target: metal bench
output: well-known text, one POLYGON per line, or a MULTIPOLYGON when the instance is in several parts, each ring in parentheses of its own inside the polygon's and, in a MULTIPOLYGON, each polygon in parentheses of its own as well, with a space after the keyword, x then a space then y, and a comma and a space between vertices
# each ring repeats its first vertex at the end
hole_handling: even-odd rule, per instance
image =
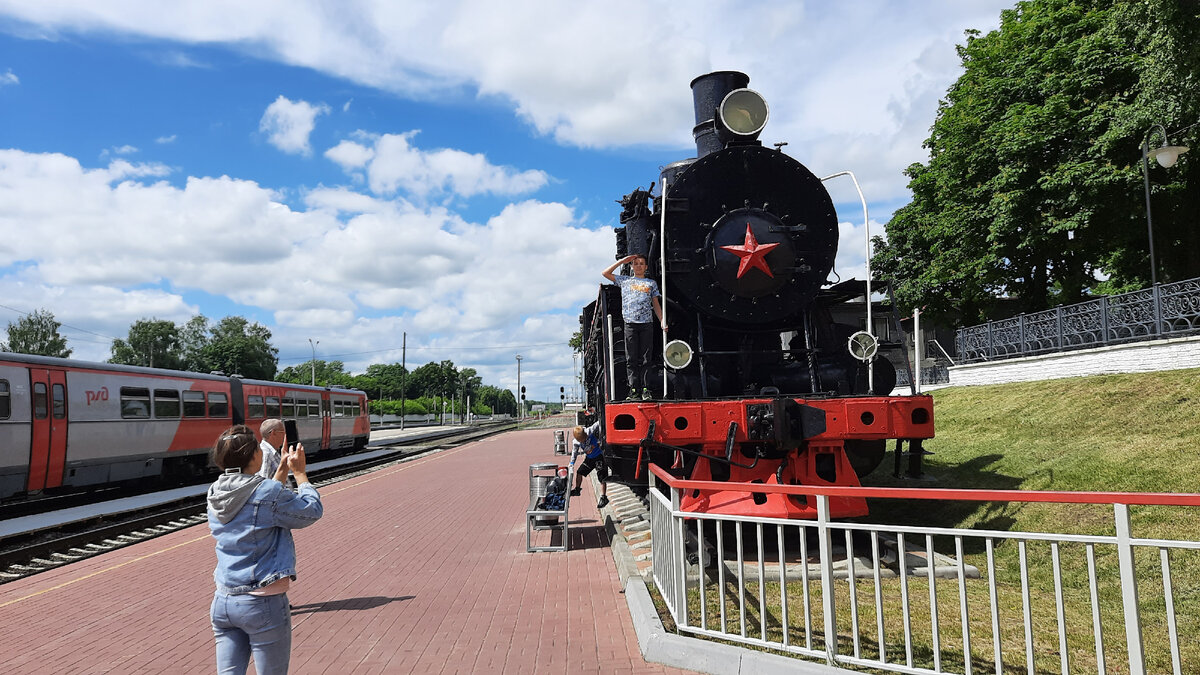
POLYGON ((570 470, 567 476, 567 489, 564 495, 564 501, 562 510, 554 510, 538 509, 539 503, 545 497, 548 484, 557 474, 559 467, 558 463, 540 463, 531 465, 529 469, 530 499, 528 508, 526 512, 527 552, 552 551, 566 551, 568 547, 568 538, 570 490, 570 470), (553 530, 561 530, 561 541, 559 545, 537 546, 532 545, 532 534, 533 530, 550 530, 553 542, 553 530))

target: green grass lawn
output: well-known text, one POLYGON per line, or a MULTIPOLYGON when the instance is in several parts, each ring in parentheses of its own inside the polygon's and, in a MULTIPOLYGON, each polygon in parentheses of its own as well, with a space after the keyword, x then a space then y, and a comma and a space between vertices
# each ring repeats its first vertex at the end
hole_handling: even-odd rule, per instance
MULTIPOLYGON (((1200 369, 935 390, 936 438, 925 443, 927 482, 892 479, 890 456, 864 485, 1038 490, 1149 492, 1200 492, 1200 369)), ((1010 531, 1113 535, 1113 512, 1110 506, 964 502, 871 500, 871 515, 862 522, 1010 531)), ((1070 672, 1097 672, 1085 545, 1064 542, 1059 548, 1070 672)), ((1030 541, 1026 546, 1035 672, 1057 673, 1060 669, 1057 607, 1052 573, 1050 543, 1030 541)), ((996 540, 994 555, 1004 672, 1027 672, 1019 549, 1015 542, 996 540)), ((1171 552, 1171 570, 1184 673, 1200 671, 1200 552, 1171 552)), ((1136 555, 1148 672, 1171 672, 1159 552, 1147 548, 1136 555)), ((1127 672, 1124 626, 1115 549, 1097 546, 1095 560, 1101 584, 1099 602, 1108 673, 1127 672)), ((979 568, 984 578, 966 582, 974 672, 994 672, 987 560, 982 539, 967 539, 965 561, 979 568)), ((1131 506, 1133 536, 1200 541, 1200 508, 1131 506)), ((937 580, 939 642, 944 670, 964 671, 958 580, 937 580)), ((933 667, 933 645, 928 581, 909 577, 908 593, 914 665, 933 667)), ((782 605, 779 583, 747 584, 748 637, 761 636, 758 593, 766 593, 768 640, 782 636, 782 605)), ((892 578, 881 585, 886 622, 884 644, 890 662, 905 663, 907 649, 903 641, 900 580, 892 578)), ((878 658, 872 581, 858 581, 860 650, 865 658, 878 658)), ((789 640, 804 645, 803 585, 797 582, 787 585, 789 640)), ((843 580, 836 583, 840 653, 851 653, 849 585, 843 580)), ((819 581, 809 583, 814 645, 823 648, 819 581)), ((721 596, 714 578, 706 584, 707 628, 718 630, 721 596)), ((728 625, 737 634, 740 622, 736 587, 728 583, 724 600, 728 625)), ((698 617, 700 602, 698 587, 690 591, 690 611, 698 617)), ((954 541, 937 540, 937 551, 954 555, 954 541)))

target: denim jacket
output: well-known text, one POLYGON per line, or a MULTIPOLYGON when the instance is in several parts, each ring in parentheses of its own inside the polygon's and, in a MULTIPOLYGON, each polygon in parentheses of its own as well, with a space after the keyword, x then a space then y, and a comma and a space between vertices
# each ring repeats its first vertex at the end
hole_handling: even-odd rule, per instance
POLYGON ((291 529, 303 528, 317 521, 324 514, 318 491, 309 483, 300 484, 295 494, 275 480, 229 471, 220 476, 208 490, 208 517, 210 529, 216 541, 217 564, 214 573, 218 593, 232 595, 243 594, 266 586, 284 577, 296 577, 296 558, 291 529))

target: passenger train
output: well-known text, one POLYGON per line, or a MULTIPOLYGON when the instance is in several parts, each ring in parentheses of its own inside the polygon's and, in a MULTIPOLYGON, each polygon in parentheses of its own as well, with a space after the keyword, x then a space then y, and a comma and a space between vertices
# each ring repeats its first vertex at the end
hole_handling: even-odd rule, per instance
POLYGON ((244 379, 217 374, 205 374, 0 352, 0 499, 156 477, 181 478, 200 476, 211 468, 209 452, 219 434, 233 424, 246 424, 256 431, 264 418, 296 419, 300 440, 309 456, 326 450, 359 449, 366 446, 370 432, 366 394, 362 391, 244 379))
MULTIPOLYGON (((610 468, 626 482, 645 481, 649 462, 696 481, 854 487, 883 460, 888 439, 909 442, 910 470, 922 453, 921 442, 934 434, 932 397, 891 395, 897 378, 891 362, 879 357, 868 311, 869 284, 851 279, 829 284, 839 242, 839 220, 823 181, 781 148, 765 148, 758 138, 768 119, 768 104, 741 72, 719 71, 692 81, 697 156, 664 165, 659 177, 659 194, 639 187, 622 200, 621 226, 616 231, 616 260, 636 253, 648 258, 647 276, 658 282, 668 330, 654 334, 663 363, 651 371, 652 400, 634 399, 626 382, 620 289, 605 284, 580 316, 585 386, 594 417, 602 422, 602 439, 610 468), (866 316, 849 323, 831 318, 856 307, 866 316)), ((802 496, 752 492, 731 486, 729 490, 694 490, 683 496, 682 508, 689 511, 784 518, 815 518, 815 502, 802 496)), ((832 517, 865 515, 864 499, 831 499, 832 517)))

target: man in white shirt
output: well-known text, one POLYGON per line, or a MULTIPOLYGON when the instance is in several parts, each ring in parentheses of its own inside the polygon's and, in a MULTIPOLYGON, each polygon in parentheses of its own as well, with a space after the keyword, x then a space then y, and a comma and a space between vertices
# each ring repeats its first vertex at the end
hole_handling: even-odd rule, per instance
POLYGON ((274 418, 263 421, 260 427, 260 433, 263 439, 260 443, 263 455, 262 467, 257 474, 268 479, 273 478, 281 462, 281 450, 286 442, 286 432, 283 422, 279 419, 274 418))

